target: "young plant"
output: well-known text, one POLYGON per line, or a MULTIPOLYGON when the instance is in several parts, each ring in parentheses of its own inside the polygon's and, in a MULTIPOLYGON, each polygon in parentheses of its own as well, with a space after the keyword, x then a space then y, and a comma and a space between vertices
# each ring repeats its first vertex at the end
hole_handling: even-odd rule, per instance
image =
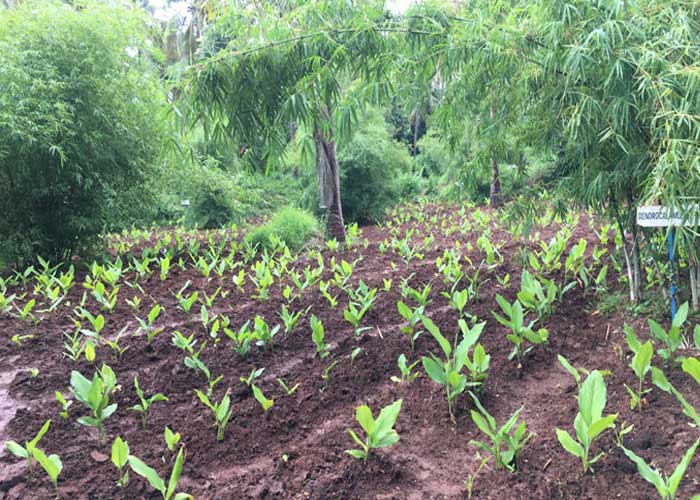
POLYGON ((278 378, 277 380, 278 384, 282 387, 288 397, 294 394, 299 387, 301 385, 298 383, 293 386, 290 387, 282 378, 278 378))
POLYGON ((319 284, 319 289, 322 295, 328 302, 331 308, 334 309, 337 307, 338 303, 337 299, 338 295, 332 296, 329 291, 331 284, 329 280, 328 282, 320 281, 319 284))
POLYGON ((265 370, 264 366, 263 368, 257 369, 252 369, 247 378, 242 376, 238 379, 249 387, 251 387, 254 381, 262 375, 265 370))
POLYGON ((397 364, 400 371, 401 377, 391 376, 391 380, 396 383, 401 384, 410 382, 419 376, 420 376, 420 372, 417 371, 413 372, 413 370, 420 361, 418 360, 408 366, 407 360, 404 354, 402 354, 398 357, 397 364))
POLYGON ((147 429, 147 419, 148 411, 154 402, 159 401, 168 401, 167 397, 160 393, 155 394, 149 398, 146 398, 138 383, 138 378, 134 376, 134 386, 138 397, 140 401, 140 403, 130 408, 130 410, 138 412, 141 414, 141 420, 143 430, 147 429))
POLYGON ((60 498, 60 493, 58 487, 58 478, 62 470, 63 465, 59 456, 54 454, 47 456, 41 449, 34 447, 31 452, 34 458, 42 467, 48 475, 54 487, 54 490, 56 494, 56 498, 60 498))
POLYGON ((188 296, 183 296, 180 292, 177 296, 180 308, 185 312, 189 314, 194 304, 198 298, 198 291, 194 291, 188 296))
POLYGON ((522 406, 509 418, 503 426, 499 427, 496 421, 482 405, 477 397, 472 393, 471 395, 479 411, 471 410, 471 418, 477 426, 491 441, 490 445, 478 440, 471 440, 470 444, 474 445, 490 454, 494 457, 497 469, 505 468, 512 472, 516 471, 518 467, 518 457, 527 442, 534 436, 533 432, 528 433, 525 421, 517 423, 518 418, 524 407, 522 406))
POLYGON ((324 327, 321 321, 313 314, 310 320, 310 325, 312 329, 312 340, 316 348, 317 353, 321 359, 325 358, 330 354, 329 349, 329 345, 325 343, 324 339, 325 335, 324 327))
POLYGON ((258 339, 256 343, 259 346, 270 346, 273 344, 274 338, 280 330, 280 325, 275 325, 272 329, 262 317, 256 316, 254 320, 254 324, 253 333, 254 337, 258 339))
POLYGON ((435 339, 443 351, 444 359, 430 353, 431 357, 425 356, 421 359, 424 370, 433 381, 444 386, 451 420, 455 423, 455 409, 458 396, 465 391, 467 387, 479 387, 482 382, 477 380, 473 380, 467 375, 462 373, 462 369, 467 365, 471 348, 476 344, 485 326, 485 322, 479 323, 470 328, 462 318, 458 322, 463 336, 462 340, 457 344, 458 335, 455 336, 455 342, 454 346, 444 337, 437 326, 429 318, 422 316, 422 323, 435 339))
POLYGON ((667 367, 671 361, 674 361, 674 355, 676 351, 680 346, 683 341, 682 328, 685 321, 688 315, 688 303, 686 302, 680 306, 674 318, 670 329, 667 331, 658 323, 651 319, 648 320, 651 336, 656 340, 664 344, 665 347, 656 351, 659 356, 667 367))
POLYGON ((167 447, 169 451, 174 451, 175 447, 179 442, 181 438, 180 432, 174 432, 166 425, 164 432, 164 438, 167 447))
POLYGON ((674 500, 679 486, 691 461, 694 457, 697 448, 700 443, 699 438, 687 451, 675 469, 671 476, 667 476, 661 471, 651 468, 644 459, 633 452, 623 447, 622 449, 626 456, 636 464, 639 474, 648 482, 655 486, 662 500, 674 500))
POLYGON ((353 327, 354 331, 354 335, 357 337, 364 331, 371 329, 371 327, 364 327, 360 328, 360 323, 362 319, 368 310, 371 305, 364 307, 357 307, 360 306, 352 301, 348 303, 348 307, 343 312, 345 320, 349 322, 353 327))
POLYGON ((544 285, 534 277, 527 270, 523 270, 521 277, 521 291, 518 292, 517 297, 524 307, 535 312, 540 320, 550 315, 554 309, 554 305, 557 295, 557 288, 554 282, 550 280, 544 285))
POLYGON ((511 304, 499 294, 496 299, 506 317, 501 316, 494 312, 492 313, 499 323, 510 328, 511 332, 505 337, 513 343, 514 347, 508 358, 510 360, 516 358, 518 362, 518 368, 522 367, 522 361, 524 356, 536 345, 546 343, 548 339, 548 332, 544 327, 534 331, 535 319, 526 325, 524 312, 521 302, 517 300, 511 304), (525 347, 528 342, 533 345, 525 347))
POLYGON ((232 414, 232 409, 230 406, 230 400, 229 391, 227 391, 221 401, 217 403, 211 401, 209 397, 201 391, 197 389, 194 389, 201 402, 211 410, 214 414, 215 422, 213 425, 217 430, 217 440, 221 442, 224 440, 224 433, 232 414))
POLYGON ((32 440, 25 442, 24 446, 21 445, 12 440, 5 442, 5 447, 9 452, 18 457, 26 459, 27 464, 27 469, 30 477, 33 473, 34 456, 33 452, 41 438, 45 435, 49 428, 52 420, 47 420, 37 434, 32 440))
POLYGON ((263 409, 265 413, 274 405, 274 399, 268 399, 263 393, 255 384, 251 384, 251 388, 256 401, 260 404, 263 409))
POLYGON ((133 455, 129 455, 128 459, 129 465, 134 472, 147 480, 152 487, 161 494, 164 500, 190 500, 194 498, 190 495, 183 492, 175 493, 184 462, 184 448, 181 447, 176 458, 168 483, 167 488, 164 481, 155 470, 133 455))
POLYGON ((411 348, 411 352, 413 352, 415 347, 415 342, 422 332, 423 331, 417 329, 417 325, 419 324, 424 313, 424 306, 418 306, 413 310, 402 301, 397 301, 397 309, 402 318, 408 322, 408 324, 400 327, 400 331, 406 335, 409 340, 411 348))
POLYGON ((638 379, 638 387, 635 389, 630 388, 626 383, 625 386, 631 398, 630 405, 632 410, 638 407, 641 412, 642 406, 642 397, 652 389, 643 390, 644 378, 651 368, 651 361, 654 353, 653 344, 649 341, 642 344, 637 337, 631 327, 625 324, 626 339, 629 347, 634 354, 630 365, 638 379))
POLYGON ((66 400, 62 393, 59 391, 55 391, 55 397, 58 402, 61 406, 61 411, 59 415, 65 420, 69 417, 68 410, 72 404, 72 400, 66 400))
POLYGON ((127 486, 129 479, 129 473, 125 466, 127 465, 129 456, 129 447, 127 442, 122 440, 118 435, 113 442, 111 450, 111 460, 119 472, 119 479, 116 484, 123 489, 127 486))
POLYGON ((97 427, 98 432, 98 441, 103 444, 104 436, 104 431, 103 424, 104 420, 113 414, 117 408, 117 403, 109 404, 109 398, 116 387, 116 377, 112 369, 108 365, 103 364, 101 369, 95 372, 91 381, 86 378, 78 371, 72 371, 71 376, 71 391, 77 400, 82 403, 91 410, 92 416, 79 417, 78 423, 85 426, 97 427))
POLYGON ((574 424, 577 439, 575 441, 566 430, 556 429, 557 438, 564 449, 582 461, 584 473, 588 471, 592 465, 603 456, 603 452, 592 458, 589 457, 591 447, 596 438, 607 429, 615 427, 616 414, 603 416, 603 411, 606 405, 607 390, 601 371, 593 370, 583 382, 579 391, 578 400, 579 411, 575 417, 574 424))
POLYGON ((486 466, 491 457, 486 455, 482 460, 477 451, 475 457, 478 461, 480 458, 480 462, 475 472, 469 472, 467 478, 464 483, 467 491, 467 498, 470 499, 472 498, 474 486, 477 478, 482 469, 486 466))
POLYGON ((233 349, 240 355, 243 356, 247 355, 250 350, 251 343, 256 339, 255 334, 249 329, 250 322, 246 321, 237 332, 235 332, 228 328, 224 328, 224 332, 234 343, 233 349))
POLYGON ((156 304, 150 311, 145 321, 137 316, 136 318, 142 331, 146 334, 148 343, 149 345, 153 339, 157 334, 161 333, 165 329, 162 327, 158 328, 154 328, 153 324, 161 314, 162 309, 160 305, 156 304))
POLYGON ((290 334, 291 332, 297 324, 301 316, 307 313, 309 309, 305 311, 301 310, 295 313, 291 313, 285 303, 282 307, 282 310, 280 314, 280 318, 282 319, 285 329, 285 334, 290 334))
POLYGON ((366 438, 363 442, 352 429, 348 429, 348 432, 352 438, 362 449, 355 449, 344 451, 356 459, 361 459, 366 463, 371 451, 378 448, 387 447, 392 445, 399 441, 400 436, 393 428, 401 409, 402 400, 400 399, 383 408, 375 421, 371 409, 365 405, 360 406, 356 410, 355 418, 366 434, 366 438))

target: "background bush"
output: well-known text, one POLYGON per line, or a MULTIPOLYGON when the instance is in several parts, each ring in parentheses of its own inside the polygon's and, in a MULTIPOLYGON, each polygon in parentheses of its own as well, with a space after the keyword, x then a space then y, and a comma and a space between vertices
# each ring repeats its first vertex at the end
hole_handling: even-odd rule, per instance
POLYGON ((285 242, 291 249, 295 250, 300 248, 313 237, 319 234, 319 227, 317 219, 310 212, 296 208, 290 207, 285 207, 276 212, 268 222, 251 230, 245 239, 250 245, 257 245, 261 249, 271 247, 271 236, 276 236, 285 242))
POLYGON ((144 34, 145 23, 138 10, 87 3, 76 9, 67 4, 47 2, 24 2, 0 15, 0 188, 0 260, 11 262, 33 259, 37 253, 55 259, 64 259, 97 243, 98 233, 138 218, 152 197, 147 180, 160 174, 154 166, 163 144, 162 105, 165 101, 157 76, 152 67, 144 34))

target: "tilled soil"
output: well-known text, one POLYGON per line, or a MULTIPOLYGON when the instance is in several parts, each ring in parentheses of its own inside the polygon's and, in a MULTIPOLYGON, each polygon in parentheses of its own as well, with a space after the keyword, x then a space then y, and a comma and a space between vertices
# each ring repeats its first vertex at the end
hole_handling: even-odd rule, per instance
MULTIPOLYGON (((377 302, 361 323, 372 328, 354 338, 352 326, 342 318, 348 296, 335 288, 340 304, 333 310, 315 285, 289 307, 292 311, 310 309, 290 335, 279 334, 273 347, 254 347, 245 358, 232 350, 230 340, 221 334, 219 343, 209 341, 201 357, 214 374, 225 376, 214 392, 218 400, 230 388, 234 414, 223 442, 217 442, 211 412, 201 404, 193 389, 206 387, 206 380, 183 365, 183 352, 171 343, 171 332, 196 333, 200 346, 208 337, 199 320, 199 303, 189 315, 178 308, 174 295, 189 279, 190 289, 212 293, 220 286, 230 293, 217 299, 212 312, 229 315, 234 330, 259 314, 271 324, 279 324, 284 280, 276 282, 268 302, 253 299, 254 287, 248 279, 244 293, 236 289, 229 274, 207 280, 195 269, 173 270, 163 282, 156 271, 140 283, 145 292, 139 315, 144 317, 156 301, 165 309, 156 324, 166 328, 149 346, 125 300, 141 293, 122 284, 116 311, 105 315, 107 338, 127 326, 126 353, 114 360, 108 347, 100 346, 93 367, 83 359, 76 363, 62 355, 63 333, 74 331, 71 309, 81 300, 83 273, 64 304, 34 327, 6 314, 0 316, 0 441, 31 439, 48 418, 52 427, 38 445, 48 453, 59 453, 65 466, 58 482, 62 498, 161 498, 141 477, 133 473, 124 492, 116 484, 119 475, 109 459, 111 442, 118 435, 128 442, 131 452, 167 478, 175 458, 162 438, 165 425, 180 433, 187 454, 179 489, 202 499, 282 498, 415 499, 467 498, 465 481, 480 463, 470 439, 483 439, 468 413, 474 406, 466 393, 459 399, 457 424, 450 421, 443 390, 424 375, 407 384, 395 384, 389 377, 399 375, 396 360, 402 352, 413 361, 439 348, 428 332, 418 338, 414 354, 400 328, 404 323, 396 309, 402 277, 415 287, 433 283, 427 313, 450 339, 457 330, 458 314, 440 293, 449 289, 437 274, 435 259, 457 244, 476 266, 485 256, 475 245, 481 230, 444 235, 444 229, 463 221, 455 207, 433 206, 423 210, 439 222, 412 223, 415 243, 432 232, 436 239, 422 257, 407 263, 391 249, 381 255, 378 245, 389 236, 386 228, 368 227, 363 232, 369 243, 336 252, 325 251, 325 279, 331 278, 330 257, 357 262, 351 281, 356 287, 360 279, 379 289, 377 302), (60 418, 54 390, 68 396, 71 370, 90 376, 104 361, 114 369, 120 385, 113 399, 120 407, 105 423, 107 443, 100 446, 95 433, 75 421, 87 411, 75 400, 67 420, 60 418), (356 406, 367 403, 375 412, 400 397, 404 403, 396 425, 401 441, 372 455, 366 465, 343 452, 354 445, 346 429, 360 429, 353 417, 356 406), (148 396, 161 391, 170 401, 153 403, 145 431, 137 413, 127 409, 139 402, 132 382, 135 375, 148 396), (275 404, 266 414, 239 378, 262 366, 266 371, 256 383, 275 404), (320 360, 311 341, 309 319, 313 313, 322 320, 332 354, 320 360), (300 386, 292 396, 286 396, 276 379, 300 386), (15 334, 34 335, 20 346, 9 340, 15 334), (325 368, 337 360, 326 382, 322 377, 325 368), (391 291, 383 291, 383 279, 392 279, 391 291), (40 375, 33 378, 27 369, 37 367, 40 375), (351 363, 351 351, 363 349, 351 363)), ((501 245, 502 263, 481 271, 480 300, 467 305, 467 311, 487 323, 481 340, 492 359, 482 403, 501 424, 523 404, 522 417, 535 435, 523 451, 518 472, 496 471, 490 462, 476 478, 473 499, 644 499, 656 497, 655 490, 638 475, 634 465, 616 448, 614 434, 608 431, 596 442, 593 452, 607 452, 590 473, 583 475, 580 462, 565 452, 556 439, 555 426, 573 431, 577 392, 575 380, 558 365, 557 354, 563 354, 576 366, 609 371, 607 413, 619 413, 618 421, 635 425, 625 445, 669 474, 698 435, 673 397, 654 388, 641 412, 631 411, 625 384, 635 385, 622 326, 631 323, 643 339, 648 337, 645 318, 627 317, 622 304, 613 315, 598 311, 596 294, 576 286, 546 321, 551 341, 529 353, 521 369, 507 357, 512 347, 490 311, 498 311, 497 293, 513 301, 520 286, 522 248, 539 249, 538 241, 517 239, 492 222, 491 240, 501 245), (507 288, 498 283, 508 273, 512 280, 507 288)), ((4 451, 0 458, 0 499, 52 498, 51 483, 40 469, 29 479, 24 462, 4 451)), ((666 372, 670 380, 697 406, 700 402, 694 382, 677 368, 666 372)), ((682 484, 677 498, 688 498, 697 491, 700 466, 695 458, 682 484)), ((591 248, 599 241, 582 215, 567 248, 585 237, 591 248)), ((547 242, 560 227, 554 223, 538 230, 539 238, 547 242)), ((303 255, 290 266, 300 270, 316 262, 303 255)), ((608 280, 613 289, 622 286, 612 269, 608 280)), ((97 314, 98 306, 89 298, 87 307, 97 314)), ((132 272, 122 280, 134 281, 132 272)), ((555 277, 563 284, 563 271, 555 277)))

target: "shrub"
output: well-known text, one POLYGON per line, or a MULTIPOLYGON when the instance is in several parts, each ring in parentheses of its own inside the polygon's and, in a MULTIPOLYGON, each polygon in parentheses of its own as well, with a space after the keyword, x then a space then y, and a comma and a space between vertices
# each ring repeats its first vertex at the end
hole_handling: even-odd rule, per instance
POLYGON ((281 209, 274 214, 270 221, 253 229, 246 237, 247 242, 260 248, 269 248, 272 242, 271 237, 276 236, 286 243, 292 249, 299 249, 312 237, 319 233, 319 227, 318 222, 312 214, 303 210, 291 207, 287 207, 281 209))
POLYGON ((8 262, 33 259, 37 253, 55 259, 64 259, 95 244, 100 232, 138 215, 151 197, 148 178, 157 177, 154 168, 164 142, 161 104, 165 99, 145 41, 145 23, 138 10, 88 3, 77 8, 58 2, 22 2, 15 8, 4 11, 0 17, 0 125, 0 238, 0 255, 8 262))
POLYGON ((391 139, 381 117, 375 113, 369 113, 365 118, 365 122, 348 144, 338 150, 341 182, 341 196, 344 216, 347 222, 373 223, 382 219, 386 210, 397 203, 401 193, 397 180, 401 174, 411 171, 411 159, 405 147, 391 139))
POLYGON ((210 165, 210 161, 193 169, 195 173, 188 189, 190 205, 186 212, 186 222, 191 225, 195 225, 200 228, 209 229, 222 226, 237 219, 242 210, 238 202, 239 192, 235 183, 230 176, 223 172, 215 166, 210 165))

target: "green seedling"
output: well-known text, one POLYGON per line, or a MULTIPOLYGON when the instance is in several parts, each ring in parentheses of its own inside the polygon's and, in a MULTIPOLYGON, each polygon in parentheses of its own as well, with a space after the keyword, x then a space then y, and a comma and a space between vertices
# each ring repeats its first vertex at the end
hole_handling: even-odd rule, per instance
POLYGON ((658 323, 651 319, 648 320, 651 336, 656 340, 664 344, 665 347, 656 351, 659 356, 667 367, 671 361, 674 361, 674 355, 683 342, 682 327, 688 315, 688 303, 686 302, 680 306, 674 318, 670 329, 667 331, 658 323))
POLYGON ((401 398, 393 403, 383 408, 375 421, 371 409, 364 404, 356 409, 355 418, 366 434, 366 438, 364 441, 351 429, 347 429, 352 439, 362 448, 346 450, 345 452, 355 458, 361 459, 366 463, 371 451, 378 448, 387 447, 392 445, 399 441, 400 436, 393 428, 400 412, 402 403, 401 398))
POLYGON ((109 404, 109 400, 110 396, 116 387, 116 377, 112 369, 108 365, 103 364, 101 369, 95 372, 91 381, 84 377, 79 371, 71 371, 71 391, 75 398, 91 410, 93 416, 86 416, 78 418, 78 423, 85 426, 97 427, 98 432, 98 441, 103 444, 104 438, 104 433, 103 422, 117 410, 117 403, 109 404))
POLYGON ((198 298, 198 291, 193 291, 189 296, 185 296, 178 294, 178 299, 180 307, 184 312, 189 314, 194 304, 198 298))
POLYGON ((250 350, 251 344, 256 338, 254 333, 250 329, 250 322, 246 321, 237 332, 234 331, 228 328, 224 328, 224 332, 234 343, 233 349, 240 355, 243 356, 247 355, 250 350))
POLYGON ((282 387, 288 397, 294 394, 299 387, 301 385, 298 383, 291 387, 281 378, 277 379, 278 384, 282 387))
POLYGON ((554 309, 554 303, 557 297, 557 288, 554 282, 550 280, 544 285, 534 277, 527 270, 523 270, 521 277, 521 291, 518 292, 517 297, 520 303, 529 310, 534 311, 537 315, 538 319, 542 320, 551 314, 554 309))
POLYGON ((147 428, 147 418, 148 412, 153 403, 159 401, 168 401, 167 397, 160 393, 158 393, 148 398, 146 398, 142 390, 139 386, 137 377, 134 377, 134 386, 138 397, 140 401, 140 403, 130 408, 130 410, 140 413, 141 417, 141 423, 144 430, 147 428))
POLYGON ((404 354, 401 354, 397 360, 397 364, 399 368, 401 377, 391 376, 392 381, 399 384, 408 383, 412 381, 419 376, 420 376, 420 372, 417 371, 413 371, 415 367, 420 361, 418 360, 408 366, 407 360, 404 354))
POLYGON ((657 490, 662 500, 674 500, 676 496, 676 492, 685 473, 695 454, 697 448, 700 443, 699 438, 687 451, 675 469, 671 476, 667 476, 662 472, 649 466, 645 460, 630 450, 622 448, 627 457, 634 462, 641 477, 654 486, 657 490))
POLYGON ((165 255, 159 262, 160 266, 160 280, 164 282, 167 278, 171 267, 171 259, 169 255, 165 255))
MULTIPOLYGON (((128 326, 126 326, 120 330, 115 337, 113 341, 106 338, 102 338, 102 340, 106 345, 112 349, 113 354, 116 354, 116 358, 119 361, 123 355, 129 348, 129 346, 122 347, 120 343, 123 337, 127 330, 128 326)), ((115 358, 113 355, 112 357, 114 360, 115 358)))
POLYGON ((167 447, 169 451, 174 451, 176 445, 180 442, 181 436, 179 432, 174 433, 167 425, 164 431, 164 438, 167 447))
POLYGON ((23 308, 16 307, 17 313, 16 317, 20 319, 24 322, 30 321, 35 324, 39 323, 38 322, 38 318, 33 315, 32 311, 36 303, 36 299, 31 299, 25 304, 23 308))
POLYGON ((408 285, 408 279, 403 279, 401 286, 401 292, 403 297, 406 298, 411 297, 419 306, 426 307, 430 301, 429 297, 432 287, 431 283, 426 284, 421 290, 415 289, 408 285))
POLYGON ((282 305, 282 310, 280 314, 280 318, 282 319, 285 329, 285 334, 290 334, 294 328, 297 324, 302 315, 304 315, 308 312, 310 308, 307 308, 305 311, 301 310, 294 313, 290 312, 286 305, 282 305))
POLYGON ((32 450, 32 454, 34 458, 42 467, 48 475, 54 487, 54 491, 56 495, 56 498, 60 498, 60 493, 58 487, 58 479, 63 467, 62 461, 58 455, 54 454, 48 456, 40 449, 35 446, 32 450))
POLYGON ((55 398, 61 406, 61 410, 60 415, 64 420, 68 418, 69 414, 69 409, 72 404, 72 400, 66 400, 62 393, 59 391, 55 391, 55 398))
POLYGON ((221 401, 217 403, 211 401, 209 397, 201 391, 197 389, 194 389, 201 402, 211 410, 214 414, 215 422, 213 425, 217 431, 217 440, 221 442, 224 440, 224 433, 232 414, 232 409, 230 406, 230 400, 229 391, 227 391, 221 401))
POLYGON ((137 316, 136 319, 139 324, 142 331, 146 334, 148 343, 149 345, 155 337, 165 329, 162 327, 158 328, 154 328, 153 324, 157 320, 161 313, 162 309, 160 305, 156 304, 150 311, 145 321, 137 316))
POLYGON ((638 386, 635 390, 624 384, 631 398, 630 406, 632 410, 638 407, 641 412, 642 405, 642 399, 645 394, 651 391, 651 389, 643 389, 644 378, 651 368, 651 362, 653 357, 654 351, 651 341, 648 341, 643 344, 639 341, 631 327, 625 325, 626 338, 629 348, 633 351, 634 355, 629 366, 632 368, 638 380, 638 386))
POLYGON ((184 448, 180 448, 171 473, 167 487, 164 481, 155 470, 133 455, 129 455, 128 460, 131 469, 137 474, 146 479, 149 483, 156 491, 160 492, 164 500, 191 500, 195 498, 188 494, 180 492, 175 493, 184 462, 184 448))
POLYGON ((511 332, 505 337, 513 343, 514 347, 508 358, 510 360, 516 358, 518 362, 518 367, 522 367, 522 361, 525 355, 536 345, 546 343, 548 339, 548 332, 544 327, 534 331, 535 319, 526 325, 524 312, 521 302, 517 300, 511 304, 499 294, 496 299, 502 310, 506 317, 504 317, 494 312, 492 313, 499 323, 510 328, 511 332), (534 345, 526 346, 528 342, 534 345))
POLYGON ((22 347, 23 343, 28 340, 32 339, 35 336, 31 334, 26 335, 16 334, 11 337, 11 341, 17 345, 17 346, 22 347))
POLYGON ((320 281, 319 284, 319 289, 322 295, 328 302, 331 308, 334 309, 337 307, 338 303, 338 298, 337 300, 338 295, 332 296, 329 291, 331 284, 329 280, 328 282, 320 281))
POLYGON ((274 405, 274 400, 266 398, 262 391, 254 384, 251 384, 250 386, 253 392, 256 401, 260 404, 263 409, 265 413, 274 405))
POLYGON ((329 365, 325 367, 321 377, 324 383, 324 389, 328 387, 328 384, 330 380, 330 374, 332 369, 337 365, 339 361, 335 360, 329 365))
POLYGON ((465 481, 465 487, 467 491, 467 499, 472 499, 473 491, 477 477, 488 462, 491 457, 487 456, 481 459, 478 453, 475 456, 478 461, 480 458, 480 462, 475 472, 469 472, 465 481))
POLYGON ((512 472, 516 471, 518 467, 518 457, 525 445, 535 434, 527 432, 525 421, 517 423, 518 418, 524 407, 522 406, 509 418, 503 426, 499 427, 496 421, 481 404, 478 398, 472 393, 471 395, 479 411, 471 410, 471 418, 480 430, 491 440, 490 444, 471 439, 470 444, 474 445, 495 457, 496 469, 504 468, 512 472))
POLYGON ((249 374, 247 378, 242 376, 240 377, 240 381, 244 383, 250 388, 253 383, 253 382, 261 376, 265 370, 264 366, 263 368, 257 369, 254 368, 249 374))
POLYGON ((259 346, 272 346, 275 337, 280 329, 280 325, 275 325, 272 329, 262 317, 256 315, 253 327, 253 334, 257 340, 256 343, 259 346))
POLYGON ((114 311, 118 297, 119 287, 115 287, 108 293, 103 283, 97 282, 92 291, 92 295, 103 310, 110 312, 110 313, 114 311))
POLYGON ((477 342, 485 326, 485 322, 479 323, 470 328, 464 320, 460 319, 458 323, 463 337, 461 341, 457 343, 458 335, 455 335, 455 342, 454 346, 444 337, 438 327, 428 317, 422 316, 422 323, 435 339, 443 351, 444 358, 440 358, 430 352, 431 357, 421 357, 424 370, 432 380, 445 388, 446 397, 451 420, 455 422, 455 409, 458 396, 464 392, 467 387, 479 387, 484 380, 475 380, 461 372, 463 368, 470 364, 473 369, 474 364, 469 357, 469 352, 477 342))
POLYGON ((129 479, 129 471, 125 468, 128 462, 129 454, 130 450, 127 442, 122 440, 118 435, 112 443, 111 454, 111 460, 114 465, 119 471, 119 479, 116 484, 123 489, 127 486, 129 479))
POLYGON ((351 351, 350 358, 350 362, 351 368, 354 364, 354 362, 357 357, 363 350, 361 347, 356 347, 351 351))
POLYGON ((313 314, 310 320, 310 325, 312 329, 312 340, 316 348, 318 356, 322 359, 326 357, 330 354, 329 345, 324 342, 325 332, 324 327, 321 321, 313 314))
POLYGON ((47 420, 33 439, 25 442, 25 445, 23 446, 11 440, 5 443, 5 447, 9 452, 18 457, 26 459, 27 465, 27 470, 30 477, 33 473, 33 466, 35 459, 33 452, 41 438, 45 435, 49 428, 52 420, 47 420))
POLYGON ((603 456, 603 452, 592 458, 589 457, 591 446, 596 438, 607 429, 614 428, 617 414, 603 416, 603 411, 606 405, 607 390, 601 371, 593 370, 582 384, 578 396, 579 411, 575 417, 574 424, 577 439, 575 441, 566 430, 556 429, 557 438, 564 449, 581 460, 585 474, 593 464, 603 456))
POLYGON ((140 296, 136 295, 134 295, 132 299, 128 299, 127 297, 126 301, 127 305, 135 312, 139 310, 142 300, 140 296))
POLYGON ((88 310, 82 309, 79 314, 82 319, 87 319, 92 329, 80 329, 81 333, 86 336, 97 339, 101 339, 100 335, 105 325, 105 317, 101 314, 96 315, 98 316, 93 316, 88 310))
POLYGON ((418 306, 413 310, 402 301, 397 301, 397 309, 402 318, 408 322, 407 325, 400 327, 400 331, 406 335, 409 340, 411 348, 411 352, 413 352, 415 348, 415 342, 422 332, 417 327, 424 313, 424 306, 418 306))

